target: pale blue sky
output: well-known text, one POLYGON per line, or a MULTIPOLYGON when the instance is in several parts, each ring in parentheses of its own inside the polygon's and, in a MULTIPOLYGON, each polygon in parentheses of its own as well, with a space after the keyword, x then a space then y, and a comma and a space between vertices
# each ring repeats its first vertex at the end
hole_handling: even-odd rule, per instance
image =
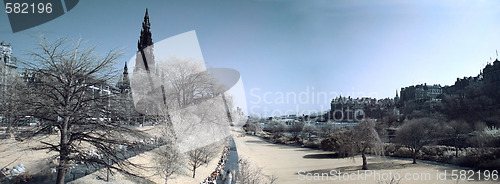
POLYGON ((450 1, 421 0, 417 1, 300 1, 268 0, 246 1, 157 1, 81 0, 75 8, 59 18, 37 27, 13 34, 5 13, 0 13, 0 39, 13 44, 15 56, 20 57, 34 46, 36 35, 40 32, 51 38, 66 36, 73 38, 80 38, 99 44, 99 51, 103 52, 112 48, 124 48, 123 62, 127 61, 135 52, 145 8, 149 8, 153 41, 159 41, 190 30, 196 31, 205 62, 212 67, 226 67, 238 70, 241 74, 247 97, 248 110, 254 113, 268 116, 272 112, 302 112, 309 109, 320 110, 329 109, 329 101, 335 93, 350 96, 394 97, 396 89, 420 83, 449 85, 453 84, 457 77, 475 76, 491 57, 496 58, 495 51, 500 45, 500 1, 475 1, 464 0, 450 1), (264 103, 264 94, 267 101, 278 99, 281 94, 289 94, 288 100, 264 103), (328 99, 311 100, 312 96, 325 92, 328 99), (311 97, 307 101, 298 99, 301 92, 311 97), (264 106, 270 112, 264 112, 264 106))

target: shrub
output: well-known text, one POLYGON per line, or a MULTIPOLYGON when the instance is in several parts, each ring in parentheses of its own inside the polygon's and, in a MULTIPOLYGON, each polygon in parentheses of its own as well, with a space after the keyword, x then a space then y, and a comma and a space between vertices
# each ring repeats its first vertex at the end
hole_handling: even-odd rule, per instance
POLYGON ((285 144, 287 142, 287 138, 285 136, 281 136, 279 137, 275 139, 274 138, 274 143, 281 144, 285 144))
POLYGON ((441 146, 425 146, 421 151, 420 159, 433 161, 444 162, 450 162, 454 156, 453 151, 455 150, 451 147, 441 146))
POLYGON ((388 143, 390 144, 385 144, 384 155, 391 156, 393 156, 395 153, 401 146, 394 144, 388 143))
POLYGON ((404 147, 399 147, 394 153, 392 156, 406 158, 411 158, 413 154, 411 151, 404 147))
POLYGON ((304 144, 304 146, 308 148, 318 149, 322 148, 321 147, 322 140, 321 142, 318 140, 313 140, 311 141, 306 141, 304 144))

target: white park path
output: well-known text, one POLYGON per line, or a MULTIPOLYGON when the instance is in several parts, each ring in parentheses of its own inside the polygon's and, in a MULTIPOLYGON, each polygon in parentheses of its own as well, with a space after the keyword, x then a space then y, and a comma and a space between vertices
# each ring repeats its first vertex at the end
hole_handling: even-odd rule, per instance
MULTIPOLYGON (((295 184, 308 183, 358 183, 375 184, 381 181, 385 184, 384 179, 390 176, 402 178, 399 184, 424 184, 428 183, 445 184, 456 184, 457 182, 452 180, 452 175, 453 169, 459 175, 457 170, 468 170, 468 168, 463 168, 450 165, 428 162, 425 163, 411 164, 411 160, 407 159, 387 158, 371 156, 368 157, 368 169, 374 169, 366 172, 362 170, 360 175, 356 171, 361 168, 361 158, 339 158, 335 159, 330 156, 334 153, 320 150, 277 144, 273 144, 254 136, 240 136, 243 135, 234 131, 233 135, 240 158, 246 158, 258 167, 261 168, 263 173, 269 177, 272 175, 278 177, 277 182, 281 184, 291 183, 295 184), (447 175, 444 181, 444 175, 445 170, 447 175), (335 176, 329 175, 329 173, 335 174, 335 176), (438 180, 440 176, 443 180, 438 180)), ((458 181, 458 183, 500 183, 497 181, 458 181)))

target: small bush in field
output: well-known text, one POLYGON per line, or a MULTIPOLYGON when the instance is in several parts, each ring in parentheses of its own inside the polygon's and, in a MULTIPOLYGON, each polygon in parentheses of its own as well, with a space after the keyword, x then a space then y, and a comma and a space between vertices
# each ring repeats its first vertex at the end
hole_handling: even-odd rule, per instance
POLYGON ((395 154, 395 152, 402 146, 399 146, 395 144, 385 144, 384 147, 385 148, 384 151, 384 155, 391 156, 395 154))
POLYGON ((312 140, 314 141, 309 141, 305 142, 304 146, 308 148, 312 148, 317 149, 321 148, 321 142, 318 140, 312 140))
POLYGON ((412 152, 407 149, 403 147, 401 147, 395 151, 393 155, 393 156, 407 158, 411 158, 412 156, 412 152))

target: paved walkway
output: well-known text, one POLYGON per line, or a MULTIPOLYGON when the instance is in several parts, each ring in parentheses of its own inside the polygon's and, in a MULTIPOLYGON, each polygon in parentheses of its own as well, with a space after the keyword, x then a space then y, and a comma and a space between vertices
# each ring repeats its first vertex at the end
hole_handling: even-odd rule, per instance
MULTIPOLYGON (((237 175, 239 167, 238 160, 239 162, 238 154, 234 140, 231 137, 230 146, 229 144, 230 149, 226 163, 224 170, 224 173, 226 173, 229 168, 232 171, 234 171, 234 174, 237 175)), ((223 184, 222 177, 219 177, 217 181, 217 184, 223 184)), ((233 176, 232 179, 232 184, 235 184, 237 176, 233 176)))

